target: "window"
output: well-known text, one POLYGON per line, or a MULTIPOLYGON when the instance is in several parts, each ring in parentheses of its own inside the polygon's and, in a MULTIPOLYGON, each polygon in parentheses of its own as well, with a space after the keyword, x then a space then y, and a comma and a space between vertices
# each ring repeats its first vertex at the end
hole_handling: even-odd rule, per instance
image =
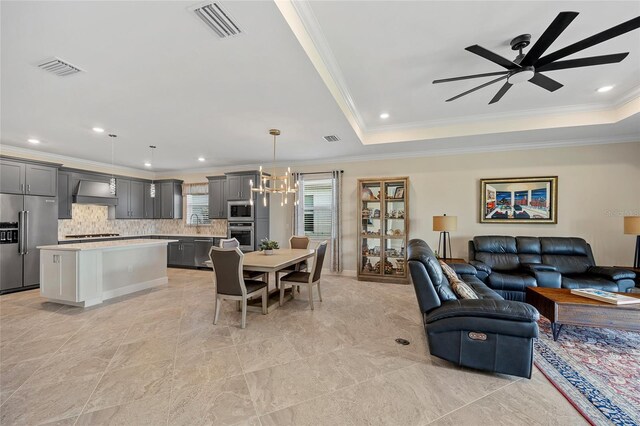
POLYGON ((300 229, 299 232, 311 238, 320 239, 330 238, 332 231, 332 178, 313 178, 305 177, 302 181, 300 197, 304 201, 298 206, 299 224, 300 229))
POLYGON ((183 191, 186 207, 186 224, 189 225, 208 224, 210 220, 209 219, 208 202, 209 204, 208 189, 208 184, 204 183, 200 184, 187 184, 183 185, 183 191))

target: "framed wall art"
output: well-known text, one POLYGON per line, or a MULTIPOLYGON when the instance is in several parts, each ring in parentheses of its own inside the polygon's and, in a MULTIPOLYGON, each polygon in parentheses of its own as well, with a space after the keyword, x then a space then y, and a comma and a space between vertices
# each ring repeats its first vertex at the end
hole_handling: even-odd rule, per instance
POLYGON ((481 203, 480 208, 480 223, 534 223, 557 224, 557 192, 558 176, 549 176, 547 177, 497 178, 480 180, 481 203))

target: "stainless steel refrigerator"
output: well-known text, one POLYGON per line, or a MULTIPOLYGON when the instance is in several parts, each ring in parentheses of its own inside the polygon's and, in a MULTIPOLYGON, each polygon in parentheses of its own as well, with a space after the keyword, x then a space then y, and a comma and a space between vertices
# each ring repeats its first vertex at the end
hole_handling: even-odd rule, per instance
POLYGON ((57 245, 57 228, 58 210, 56 197, 51 197, 24 195, 0 194, 0 292, 5 292, 38 286, 40 281, 39 272, 39 250, 35 247, 43 245, 57 245))

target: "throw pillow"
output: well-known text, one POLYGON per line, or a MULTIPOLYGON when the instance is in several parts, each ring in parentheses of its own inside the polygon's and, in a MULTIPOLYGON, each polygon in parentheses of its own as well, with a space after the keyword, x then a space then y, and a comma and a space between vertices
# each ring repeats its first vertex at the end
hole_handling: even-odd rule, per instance
POLYGON ((447 278, 453 290, 459 298, 466 299, 479 299, 477 293, 466 283, 459 278, 454 270, 447 264, 444 261, 440 260, 439 261, 444 274, 447 278))

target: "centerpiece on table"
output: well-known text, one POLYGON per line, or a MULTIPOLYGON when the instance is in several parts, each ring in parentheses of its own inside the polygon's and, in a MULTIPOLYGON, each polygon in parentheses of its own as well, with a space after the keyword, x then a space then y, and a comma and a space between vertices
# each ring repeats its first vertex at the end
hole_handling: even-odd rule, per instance
POLYGON ((279 245, 277 241, 270 240, 266 238, 265 238, 261 240, 260 245, 260 250, 264 252, 265 255, 271 255, 273 254, 273 250, 278 249, 279 249, 279 245))

